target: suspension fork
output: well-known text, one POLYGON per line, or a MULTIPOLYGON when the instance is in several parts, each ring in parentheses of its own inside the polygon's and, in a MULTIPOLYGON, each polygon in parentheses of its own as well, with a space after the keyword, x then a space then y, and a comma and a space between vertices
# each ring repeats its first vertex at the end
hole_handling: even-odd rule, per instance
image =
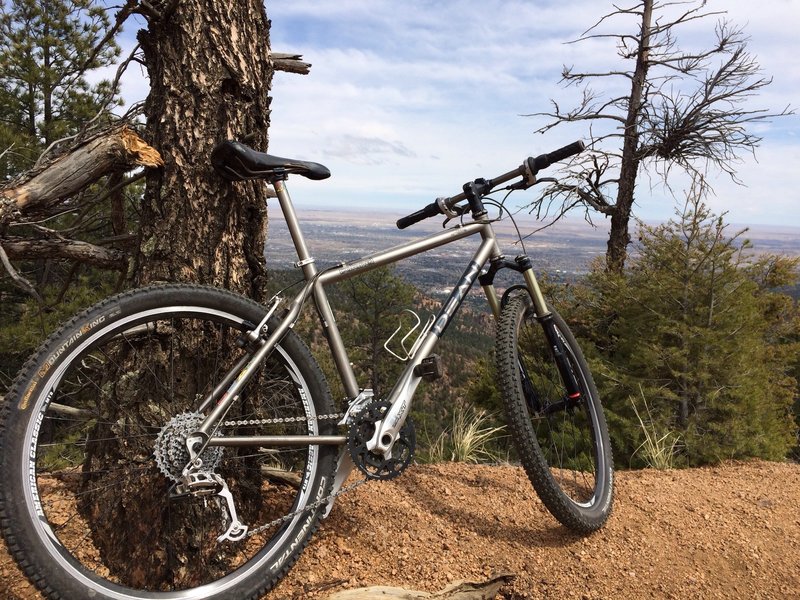
MULTIPOLYGON (((510 288, 499 303, 492 282, 497 271, 502 268, 510 268, 522 274, 525 283, 525 287, 532 301, 537 320, 542 327, 552 356, 555 362, 565 388, 567 404, 575 404, 581 399, 581 389, 570 363, 562 338, 558 333, 552 311, 548 307, 538 283, 529 256, 522 255, 511 261, 502 258, 493 261, 487 273, 481 277, 480 282, 484 290, 495 317, 498 318, 510 288)), ((524 388, 532 392, 533 388, 524 365, 520 362, 520 369, 524 388)), ((532 398, 534 404, 538 404, 537 399, 532 398)))
POLYGON ((521 255, 516 261, 523 269, 522 274, 533 302, 537 318, 543 329, 551 352, 566 390, 567 402, 576 402, 580 400, 581 394, 579 385, 569 361, 562 337, 558 334, 553 314, 546 303, 535 276, 529 257, 521 255))

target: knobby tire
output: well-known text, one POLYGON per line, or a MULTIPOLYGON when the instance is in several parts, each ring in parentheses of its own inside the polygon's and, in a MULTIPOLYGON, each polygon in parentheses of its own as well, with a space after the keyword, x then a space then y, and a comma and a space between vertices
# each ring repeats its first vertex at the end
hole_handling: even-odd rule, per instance
MULTIPOLYGON (((325 506, 302 510, 330 493, 336 450, 332 445, 291 448, 225 448, 221 455, 202 454, 229 485, 242 521, 254 527, 298 511, 298 515, 240 542, 215 542, 225 530, 224 514, 213 499, 168 497, 172 481, 158 467, 152 450, 162 428, 178 415, 190 413, 243 352, 235 343, 248 322, 259 323, 266 311, 257 303, 225 291, 193 285, 169 285, 128 292, 106 300, 78 315, 53 334, 23 367, 0 410, 0 527, 11 553, 30 580, 50 599, 96 598, 122 600, 258 598, 288 571, 317 527, 325 506)), ((244 388, 240 402, 225 417, 235 424, 221 427, 217 435, 330 435, 336 422, 317 420, 316 416, 335 412, 325 379, 306 346, 291 330, 244 388), (247 420, 278 419, 279 423, 258 428, 247 420)), ((179 435, 163 452, 180 472, 181 440, 179 435)))
POLYGON ((564 348, 569 366, 580 388, 580 402, 566 405, 566 389, 528 295, 519 295, 511 298, 502 311, 497 330, 496 364, 500 388, 510 430, 522 464, 535 490, 549 511, 565 526, 578 533, 587 534, 601 528, 611 513, 613 494, 613 463, 607 427, 598 393, 587 364, 574 337, 560 316, 553 311, 556 332, 564 348))

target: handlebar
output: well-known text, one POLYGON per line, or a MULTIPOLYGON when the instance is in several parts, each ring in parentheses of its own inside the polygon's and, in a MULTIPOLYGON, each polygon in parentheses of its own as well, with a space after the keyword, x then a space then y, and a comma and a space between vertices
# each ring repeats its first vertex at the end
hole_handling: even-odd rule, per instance
POLYGON ((527 159, 528 165, 534 175, 540 170, 547 168, 555 162, 568 158, 581 152, 585 149, 585 144, 579 140, 550 153, 527 159))
MULTIPOLYGON (((495 178, 486 181, 486 193, 499 186, 521 176, 526 182, 526 187, 535 183, 535 176, 539 171, 549 167, 556 162, 571 157, 585 150, 585 144, 579 140, 549 153, 543 154, 536 157, 528 157, 521 166, 495 178)), ((399 229, 404 229, 422 220, 444 213, 442 204, 449 209, 467 198, 466 193, 462 192, 443 201, 430 203, 423 208, 399 219, 396 224, 399 229)))
POLYGON ((397 220, 396 224, 399 229, 404 229, 422 220, 441 214, 441 210, 439 206, 436 202, 427 205, 421 209, 397 220))

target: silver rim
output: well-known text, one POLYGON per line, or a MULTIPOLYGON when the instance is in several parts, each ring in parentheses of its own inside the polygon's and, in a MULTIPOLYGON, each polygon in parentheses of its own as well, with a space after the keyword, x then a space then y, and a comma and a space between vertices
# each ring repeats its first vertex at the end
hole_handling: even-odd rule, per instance
MULTIPOLYGON (((237 585, 257 571, 266 569, 285 562, 287 556, 275 556, 296 532, 298 523, 308 518, 308 514, 296 514, 280 531, 280 536, 269 540, 268 552, 262 550, 235 571, 216 581, 191 589, 162 593, 137 591, 133 594, 126 588, 109 581, 93 579, 89 574, 62 544, 45 516, 41 506, 36 476, 38 472, 36 458, 40 428, 51 399, 51 392, 59 386, 66 371, 74 360, 60 364, 47 378, 47 386, 38 392, 32 411, 37 417, 29 422, 25 432, 24 443, 28 451, 28 459, 23 462, 20 476, 29 484, 24 486, 24 497, 27 514, 33 516, 34 529, 49 555, 74 579, 80 584, 103 593, 110 598, 129 600, 145 598, 178 599, 200 598, 222 593, 237 585)), ((227 312, 200 306, 169 306, 136 313, 97 330, 70 350, 73 356, 79 356, 96 342, 110 333, 126 331, 127 324, 177 312, 185 316, 212 317, 229 324, 241 324, 243 319, 227 312)), ((318 434, 318 422, 308 386, 296 364, 281 346, 276 348, 289 374, 304 392, 302 396, 310 434, 318 434)), ((302 507, 314 500, 311 496, 314 487, 306 483, 315 480, 319 466, 318 449, 310 446, 301 488, 294 506, 302 507)), ((307 523, 300 533, 304 533, 307 523)))

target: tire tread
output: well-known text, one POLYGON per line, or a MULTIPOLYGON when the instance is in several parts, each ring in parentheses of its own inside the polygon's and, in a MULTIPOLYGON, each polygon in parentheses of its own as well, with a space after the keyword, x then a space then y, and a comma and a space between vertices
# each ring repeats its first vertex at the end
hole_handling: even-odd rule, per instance
MULTIPOLYGON (((602 527, 610 514, 613 495, 613 465, 607 431, 603 420, 600 434, 603 438, 604 447, 607 451, 606 463, 609 467, 608 476, 608 499, 603 501, 608 505, 598 515, 591 514, 577 506, 562 492, 559 485, 554 479, 530 423, 528 409, 519 389, 517 373, 517 326, 520 311, 529 310, 530 304, 528 297, 519 295, 511 299, 502 312, 497 331, 496 364, 500 387, 509 427, 523 466, 536 492, 546 507, 563 525, 579 534, 588 534, 602 527)), ((573 337, 566 326, 559 326, 579 361, 579 366, 588 375, 588 368, 573 337)), ((556 315, 558 321, 564 322, 556 315)))
MULTIPOLYGON (((178 294, 189 294, 200 292, 211 297, 216 294, 223 301, 247 302, 264 311, 263 307, 250 299, 223 289, 194 284, 161 284, 122 292, 99 302, 70 318, 48 337, 24 363, 0 405, 0 461, 6 461, 11 453, 6 451, 14 437, 10 429, 25 423, 27 418, 13 419, 12 411, 44 358, 81 323, 102 314, 112 306, 136 297, 145 297, 149 300, 163 295, 165 304, 178 294)), ((9 552, 27 579, 49 600, 70 600, 81 597, 86 591, 77 583, 72 590, 62 585, 57 591, 48 580, 48 561, 37 556, 40 550, 27 548, 13 531, 9 509, 14 502, 12 486, 0 485, 0 532, 5 540, 9 552)), ((270 573, 265 569, 240 583, 240 587, 251 587, 240 597, 244 600, 257 600, 274 587, 286 574, 295 563, 320 525, 324 506, 316 508, 305 539, 276 573, 270 573)), ((290 332, 282 342, 294 346, 303 356, 304 364, 323 392, 322 397, 313 397, 313 403, 320 412, 333 412, 333 404, 323 373, 307 346, 296 334, 290 332)), ((329 495, 333 478, 329 471, 323 496, 329 495)), ((331 471, 336 463, 329 457, 321 460, 328 461, 331 471)), ((226 591, 219 599, 231 597, 226 591)), ((8 472, 5 465, 2 470, 8 472)))

